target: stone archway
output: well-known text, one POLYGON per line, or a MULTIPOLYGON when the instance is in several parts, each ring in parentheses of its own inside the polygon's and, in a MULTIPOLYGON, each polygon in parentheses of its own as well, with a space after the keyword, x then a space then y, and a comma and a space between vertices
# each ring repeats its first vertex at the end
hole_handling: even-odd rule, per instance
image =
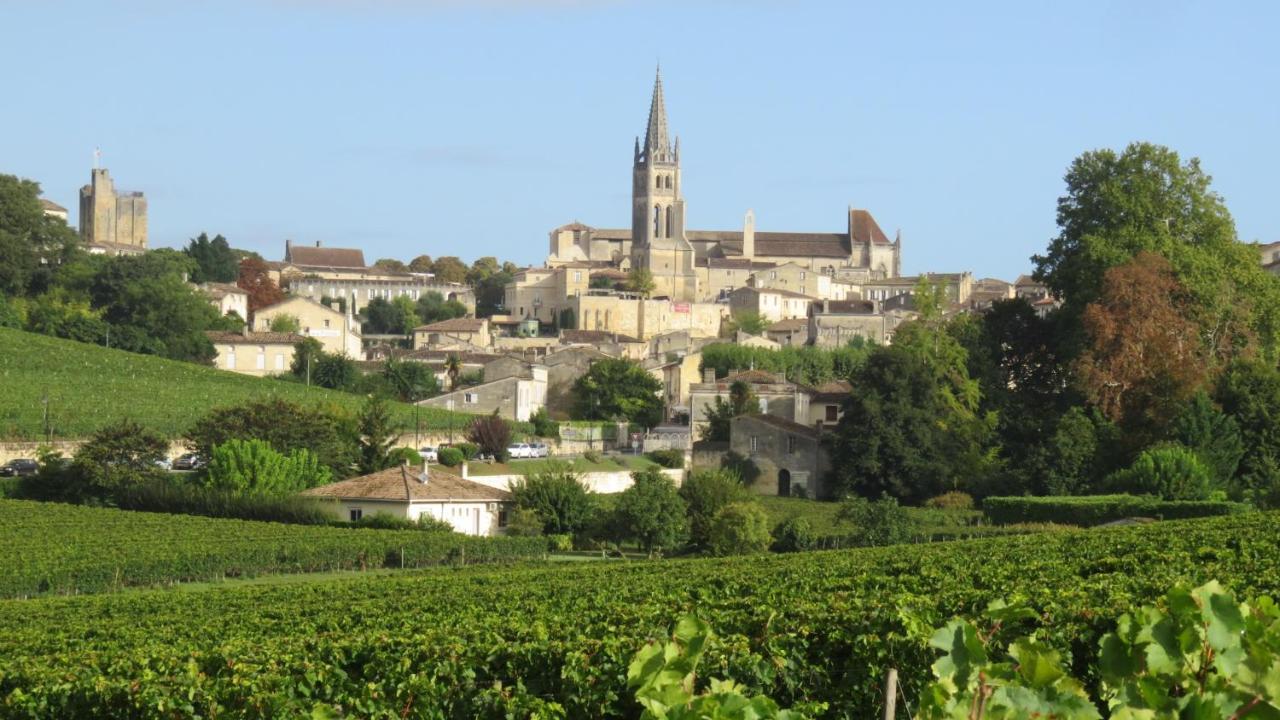
POLYGON ((778 470, 777 485, 777 495, 781 497, 788 497, 791 493, 791 474, 789 470, 785 469, 778 470))

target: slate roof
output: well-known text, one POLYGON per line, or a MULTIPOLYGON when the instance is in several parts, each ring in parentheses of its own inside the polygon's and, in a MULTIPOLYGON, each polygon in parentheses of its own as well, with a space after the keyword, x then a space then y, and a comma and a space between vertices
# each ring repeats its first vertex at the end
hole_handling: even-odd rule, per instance
POLYGON ((465 479, 439 465, 430 465, 426 483, 421 482, 422 467, 402 465, 366 475, 303 491, 301 495, 310 497, 334 499, 403 502, 465 502, 508 501, 511 493, 465 479))
POLYGON ((736 417, 733 422, 760 422, 796 434, 814 438, 819 437, 819 431, 815 428, 788 420, 779 416, 768 414, 753 414, 736 417))
POLYGON ((293 344, 306 339, 301 335, 292 333, 270 332, 252 332, 247 334, 232 332, 206 331, 206 334, 213 343, 240 345, 293 344))
POLYGON ((345 248, 316 247, 301 245, 292 245, 286 249, 285 262, 297 265, 353 269, 367 269, 362 250, 358 249, 345 248))

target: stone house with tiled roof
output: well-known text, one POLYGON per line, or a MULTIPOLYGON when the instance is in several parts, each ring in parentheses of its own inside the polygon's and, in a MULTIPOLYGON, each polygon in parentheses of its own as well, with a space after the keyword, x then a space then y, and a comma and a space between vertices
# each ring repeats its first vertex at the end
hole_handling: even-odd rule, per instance
POLYGON ((234 313, 245 322, 249 319, 248 304, 248 293, 237 285, 233 283, 206 282, 198 285, 199 290, 203 293, 213 307, 217 308, 220 314, 225 316, 234 313))
POLYGON ((822 441, 822 433, 820 429, 792 421, 775 415, 760 414, 742 416, 732 419, 730 429, 730 450, 746 459, 754 469, 754 477, 747 478, 751 490, 757 493, 767 495, 825 498, 830 496, 829 477, 831 470, 830 456, 822 441))
POLYGON ((783 346, 800 346, 807 343, 809 322, 808 318, 793 318, 778 321, 768 326, 765 330, 765 337, 783 346))
POLYGON ((413 328, 413 345, 415 350, 426 348, 442 348, 453 345, 463 344, 479 348, 490 348, 493 343, 488 319, 467 317, 444 320, 413 328))
POLYGON ((507 509, 511 500, 510 492, 469 480, 467 464, 463 464, 457 471, 442 465, 425 465, 421 466, 399 466, 304 491, 301 496, 323 501, 338 520, 354 521, 380 514, 416 521, 424 516, 449 523, 459 533, 480 536, 498 535, 505 531, 507 509))
POLYGON ((219 369, 255 376, 279 375, 289 372, 295 353, 295 344, 305 339, 302 335, 291 333, 261 332, 251 332, 247 330, 240 333, 210 331, 206 333, 215 348, 214 366, 219 369))
POLYGON ((357 360, 363 359, 363 350, 359 324, 352 314, 349 305, 345 314, 306 297, 290 296, 280 302, 257 309, 253 314, 252 327, 257 332, 269 332, 273 320, 282 316, 291 317, 297 321, 301 334, 319 341, 325 351, 334 354, 344 354, 348 357, 357 360))
POLYGON ((812 304, 820 300, 794 291, 772 288, 758 288, 746 286, 735 289, 728 297, 731 315, 738 316, 744 313, 755 313, 767 321, 774 322, 781 320, 807 317, 812 304))
POLYGON ((690 421, 695 438, 700 437, 701 431, 707 425, 706 412, 714 407, 716 397, 728 402, 732 385, 738 381, 747 383, 758 400, 759 412, 778 416, 796 422, 806 422, 809 415, 809 395, 804 388, 785 379, 781 374, 758 370, 748 370, 717 379, 714 368, 704 368, 702 380, 691 384, 688 389, 690 421))

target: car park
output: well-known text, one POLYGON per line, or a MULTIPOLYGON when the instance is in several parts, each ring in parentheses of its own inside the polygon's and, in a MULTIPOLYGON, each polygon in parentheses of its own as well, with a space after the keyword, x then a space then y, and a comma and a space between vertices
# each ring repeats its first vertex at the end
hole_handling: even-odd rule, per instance
POLYGON ((0 476, 7 477, 11 477, 28 476, 36 474, 39 468, 37 461, 32 459, 14 459, 0 467, 0 476))

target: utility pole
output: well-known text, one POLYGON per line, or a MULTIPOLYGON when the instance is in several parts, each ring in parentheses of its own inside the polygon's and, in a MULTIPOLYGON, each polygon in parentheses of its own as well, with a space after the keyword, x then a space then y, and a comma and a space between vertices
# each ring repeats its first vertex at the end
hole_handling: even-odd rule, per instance
POLYGON ((312 353, 308 350, 306 353, 306 384, 309 388, 311 384, 311 365, 312 353))
POLYGON ((49 399, 47 387, 44 392, 41 400, 43 407, 43 421, 46 438, 46 442, 51 442, 51 428, 49 418, 49 399))

